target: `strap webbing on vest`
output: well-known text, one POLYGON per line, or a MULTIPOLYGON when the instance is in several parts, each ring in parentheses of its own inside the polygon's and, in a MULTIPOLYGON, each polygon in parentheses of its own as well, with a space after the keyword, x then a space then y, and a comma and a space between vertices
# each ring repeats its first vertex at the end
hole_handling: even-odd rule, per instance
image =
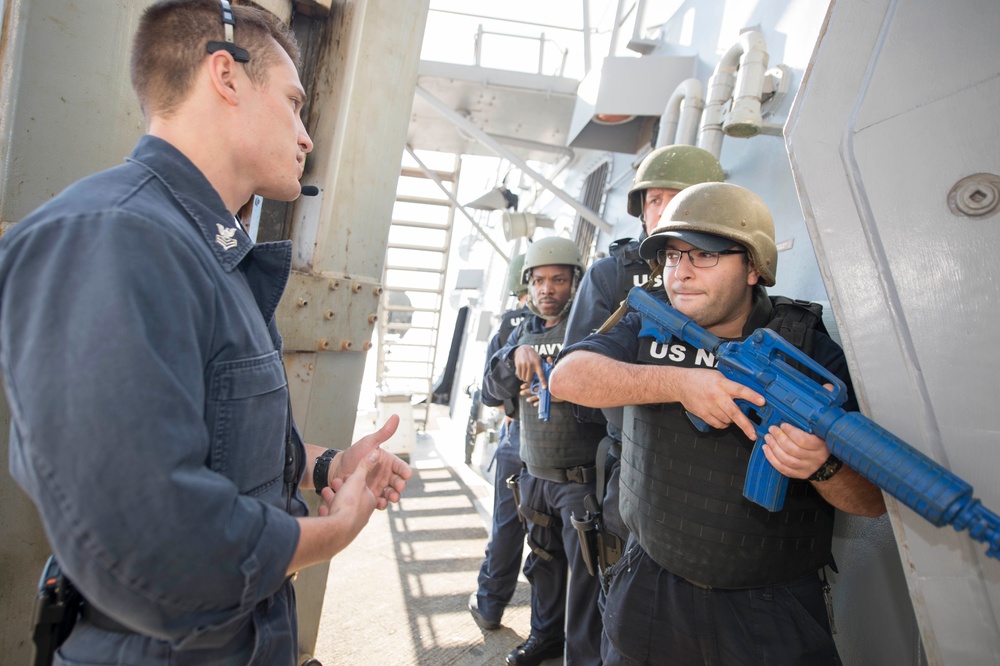
MULTIPOLYGON (((599 334, 604 334, 611 330, 624 316, 628 309, 627 299, 622 301, 619 307, 604 323, 596 332, 599 334)), ((661 265, 657 265, 650 274, 649 279, 640 286, 646 291, 652 291, 652 286, 658 276, 662 275, 663 268, 661 265)))

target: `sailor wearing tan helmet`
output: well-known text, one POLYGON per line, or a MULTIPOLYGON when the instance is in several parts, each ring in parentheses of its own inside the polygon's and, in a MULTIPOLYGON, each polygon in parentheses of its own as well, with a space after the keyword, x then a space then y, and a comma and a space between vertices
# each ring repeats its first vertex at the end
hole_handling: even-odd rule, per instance
MULTIPOLYGON (((623 557, 610 571, 602 655, 605 664, 680 664, 721 663, 840 664, 830 632, 820 571, 833 563, 830 549, 835 509, 873 517, 885 511, 880 490, 831 457, 823 440, 784 423, 766 436, 766 455, 778 471, 792 479, 783 510, 772 514, 741 496, 755 434, 751 422, 734 401, 739 398, 761 406, 764 398, 715 371, 712 355, 675 339, 662 344, 640 334, 640 317, 631 312, 605 335, 594 335, 566 350, 550 380, 553 395, 592 407, 624 406, 620 510, 631 533, 623 557), (714 428, 706 434, 696 430, 684 412, 689 411, 714 428)), ((640 247, 640 255, 662 269, 665 292, 653 293, 719 337, 742 340, 757 328, 780 325, 789 312, 764 290, 774 284, 777 264, 773 219, 766 205, 754 193, 731 183, 705 183, 683 190, 668 206, 659 225, 640 247)), ((813 330, 803 351, 851 387, 843 351, 821 330, 813 330)), ((845 408, 857 409, 852 388, 845 408)))

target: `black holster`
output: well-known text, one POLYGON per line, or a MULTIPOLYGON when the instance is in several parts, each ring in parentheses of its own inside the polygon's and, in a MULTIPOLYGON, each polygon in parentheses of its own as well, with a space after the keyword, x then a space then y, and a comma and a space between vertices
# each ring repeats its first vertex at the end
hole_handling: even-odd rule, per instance
POLYGON ((32 640, 34 644, 34 658, 32 662, 33 666, 49 666, 53 661, 55 653, 69 635, 78 618, 82 603, 82 598, 74 586, 64 575, 60 566, 54 556, 50 556, 44 568, 40 581, 33 611, 32 626, 32 640))
POLYGON ((588 572, 592 576, 599 575, 599 560, 602 547, 600 516, 599 512, 595 511, 597 498, 590 494, 585 500, 585 511, 581 519, 576 517, 575 513, 571 513, 571 520, 573 527, 577 530, 580 543, 581 554, 588 572))
POLYGON ((507 486, 512 492, 514 496, 518 519, 527 533, 527 528, 524 517, 521 511, 521 499, 519 485, 520 474, 516 473, 508 477, 505 482, 507 486))

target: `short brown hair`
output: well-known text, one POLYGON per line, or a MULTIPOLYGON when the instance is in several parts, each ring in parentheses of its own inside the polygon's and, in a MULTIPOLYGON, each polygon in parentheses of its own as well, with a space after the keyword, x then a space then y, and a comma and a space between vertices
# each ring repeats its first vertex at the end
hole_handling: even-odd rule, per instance
MULTIPOLYGON (((207 55, 206 44, 210 41, 225 41, 220 0, 162 0, 149 7, 143 14, 133 41, 131 68, 132 84, 146 118, 153 114, 169 116, 186 99, 199 67, 207 55)), ((271 13, 255 8, 234 6, 234 43, 250 52, 250 61, 244 64, 247 77, 256 85, 264 84, 269 69, 276 63, 278 54, 273 47, 272 39, 284 50, 298 68, 300 57, 299 47, 293 34, 271 13)))

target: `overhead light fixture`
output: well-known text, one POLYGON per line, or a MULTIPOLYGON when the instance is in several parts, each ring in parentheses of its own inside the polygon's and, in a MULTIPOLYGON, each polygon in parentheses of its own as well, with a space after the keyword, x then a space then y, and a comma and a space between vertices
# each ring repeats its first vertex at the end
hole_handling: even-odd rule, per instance
POLYGON ((634 120, 637 116, 633 114, 632 115, 620 114, 607 114, 599 113, 594 115, 593 120, 596 123, 604 125, 612 126, 624 124, 634 120))
POLYGON ((535 229, 539 227, 550 228, 554 227, 555 221, 547 217, 530 213, 520 213, 504 212, 502 226, 505 238, 509 242, 521 237, 530 238, 533 236, 535 229))
POLYGON ((518 204, 518 196, 504 186, 498 186, 472 202, 465 205, 465 207, 480 210, 492 211, 499 210, 515 210, 518 204))

